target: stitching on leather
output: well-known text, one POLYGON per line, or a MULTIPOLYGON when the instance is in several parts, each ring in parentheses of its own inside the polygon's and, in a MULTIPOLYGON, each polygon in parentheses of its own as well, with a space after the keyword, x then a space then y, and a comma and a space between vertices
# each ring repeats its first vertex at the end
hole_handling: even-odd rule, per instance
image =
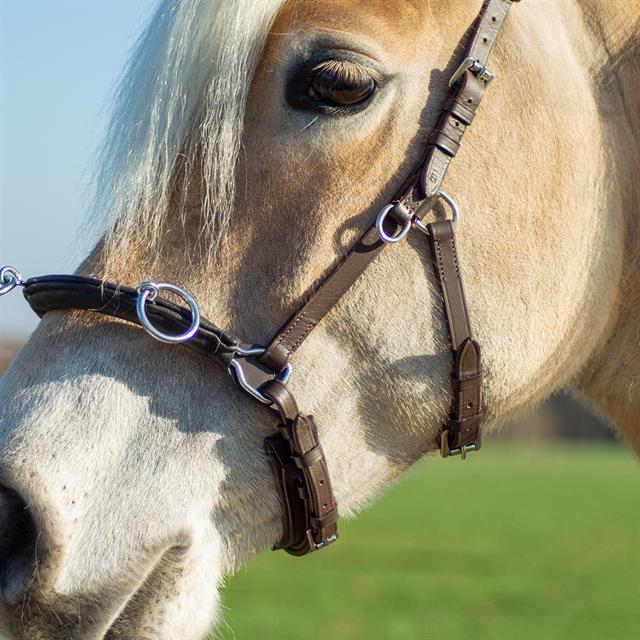
POLYGON ((454 261, 454 265, 456 270, 456 273, 459 278, 460 275, 459 266, 456 248, 455 243, 453 237, 451 239, 451 247, 454 261))
MULTIPOLYGON (((281 335, 278 339, 274 346, 280 345, 286 338, 295 328, 303 319, 305 315, 304 310, 295 320, 281 335)), ((291 354, 291 351, 287 349, 287 353, 291 354)))
POLYGON ((439 276, 442 282, 445 282, 445 278, 443 265, 443 261, 440 241, 434 238, 434 241, 436 249, 439 276))
POLYGON ((306 338, 316 325, 317 322, 310 320, 305 320, 305 312, 302 312, 286 330, 282 334, 277 341, 274 346, 280 346, 290 333, 304 320, 308 323, 308 325, 299 338, 292 346, 286 349, 287 356, 290 356, 300 345, 306 338))
POLYGON ((317 322, 310 320, 308 320, 308 325, 306 329, 300 337, 294 344, 289 351, 290 354, 297 349, 300 345, 306 338, 313 329, 316 326, 317 322))

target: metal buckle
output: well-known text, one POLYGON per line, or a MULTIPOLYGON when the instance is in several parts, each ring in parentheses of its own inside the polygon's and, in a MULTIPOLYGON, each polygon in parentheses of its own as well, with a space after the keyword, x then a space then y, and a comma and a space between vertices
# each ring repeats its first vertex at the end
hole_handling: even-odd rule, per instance
POLYGON ((306 531, 307 540, 312 551, 316 551, 321 549, 329 545, 337 540, 339 536, 335 534, 317 543, 315 542, 311 528, 306 531))
POLYGON ((462 77, 466 71, 470 70, 476 77, 484 81, 486 85, 489 85, 494 78, 496 74, 490 71, 489 70, 486 65, 481 65, 476 59, 469 57, 464 60, 452 76, 449 82, 449 87, 453 87, 462 77))
POLYGON ((261 403, 267 405, 273 404, 271 400, 261 393, 259 389, 262 385, 271 380, 277 380, 284 384, 287 383, 293 370, 291 363, 287 364, 283 371, 278 373, 271 370, 267 366, 248 359, 264 354, 267 348, 260 346, 243 347, 239 346, 235 350, 234 355, 229 364, 229 372, 236 383, 239 387, 261 403), (250 367, 251 377, 255 379, 255 382, 249 380, 247 376, 250 367))
POLYGON ((462 460, 466 459, 466 455, 468 452, 472 452, 476 450, 476 444, 472 444, 468 445, 464 445, 459 448, 455 449, 449 449, 449 456, 451 457, 455 456, 460 455, 462 460))
POLYGON ((464 445, 458 448, 452 449, 449 448, 448 437, 448 430, 444 430, 441 434, 440 449, 441 456, 444 458, 460 455, 461 459, 465 461, 467 453, 472 452, 477 450, 475 443, 464 445))

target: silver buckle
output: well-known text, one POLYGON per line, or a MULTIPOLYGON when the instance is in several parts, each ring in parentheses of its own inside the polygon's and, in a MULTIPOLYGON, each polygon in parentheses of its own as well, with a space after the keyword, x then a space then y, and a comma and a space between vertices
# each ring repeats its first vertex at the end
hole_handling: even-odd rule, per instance
POLYGON ((481 65, 476 59, 469 57, 464 60, 452 76, 449 82, 449 87, 453 87, 462 77, 465 73, 469 70, 478 78, 484 81, 488 86, 495 77, 495 74, 488 69, 486 65, 481 65))
POLYGON ((261 403, 267 405, 273 405, 272 401, 259 391, 259 387, 270 380, 279 380, 283 385, 287 383, 293 370, 291 363, 288 363, 282 372, 278 373, 269 370, 265 367, 260 367, 248 361, 247 358, 259 356, 265 353, 266 348, 261 346, 243 347, 238 346, 235 351, 234 355, 229 364, 229 371, 233 379, 239 387, 261 403), (242 364, 239 359, 253 368, 256 372, 260 373, 260 378, 263 378, 259 385, 252 385, 248 380, 242 364))
POLYGON ((466 459, 467 452, 471 452, 476 450, 476 444, 471 444, 469 445, 464 445, 459 448, 455 449, 449 449, 449 457, 460 455, 462 460, 466 459))
POLYGON ((309 528, 306 532, 307 539, 310 547, 312 551, 316 551, 321 549, 329 545, 334 542, 339 538, 337 534, 332 535, 326 539, 316 543, 313 537, 312 531, 309 528))
POLYGON ((448 430, 444 430, 441 434, 440 447, 440 453, 443 458, 446 458, 460 455, 462 460, 466 459, 466 454, 477 450, 476 444, 474 443, 468 445, 464 445, 458 448, 452 449, 449 448, 448 439, 448 430))

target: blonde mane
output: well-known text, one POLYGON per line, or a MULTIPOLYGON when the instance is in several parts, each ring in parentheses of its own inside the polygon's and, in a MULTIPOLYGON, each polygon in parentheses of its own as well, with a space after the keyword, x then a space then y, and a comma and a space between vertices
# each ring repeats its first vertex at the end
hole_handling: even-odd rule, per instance
POLYGON ((122 249, 133 240, 154 249, 161 238, 168 206, 176 207, 181 223, 185 222, 187 186, 199 183, 201 238, 209 246, 214 245, 228 225, 234 198, 234 170, 239 151, 245 107, 249 86, 269 30, 284 0, 163 0, 136 44, 115 95, 113 112, 99 158, 96 180, 95 214, 102 216, 108 228, 106 242, 111 249, 122 249))

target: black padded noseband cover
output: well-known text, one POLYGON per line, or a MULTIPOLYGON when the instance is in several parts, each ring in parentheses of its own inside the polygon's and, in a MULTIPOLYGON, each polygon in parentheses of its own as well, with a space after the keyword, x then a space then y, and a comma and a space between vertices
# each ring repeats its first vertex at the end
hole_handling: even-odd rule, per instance
MULTIPOLYGON (((141 327, 136 311, 136 303, 139 295, 136 289, 81 276, 50 275, 30 279, 25 282, 23 292, 28 303, 40 317, 49 311, 74 309, 91 311, 125 320, 141 327)), ((184 346, 204 356, 213 356, 228 365, 238 344, 236 339, 206 320, 202 320, 198 331, 192 340, 185 342, 184 346)), ((161 331, 178 333, 188 329, 192 321, 189 309, 181 307, 158 297, 155 301, 147 301, 146 306, 147 314, 152 323, 161 331)))

